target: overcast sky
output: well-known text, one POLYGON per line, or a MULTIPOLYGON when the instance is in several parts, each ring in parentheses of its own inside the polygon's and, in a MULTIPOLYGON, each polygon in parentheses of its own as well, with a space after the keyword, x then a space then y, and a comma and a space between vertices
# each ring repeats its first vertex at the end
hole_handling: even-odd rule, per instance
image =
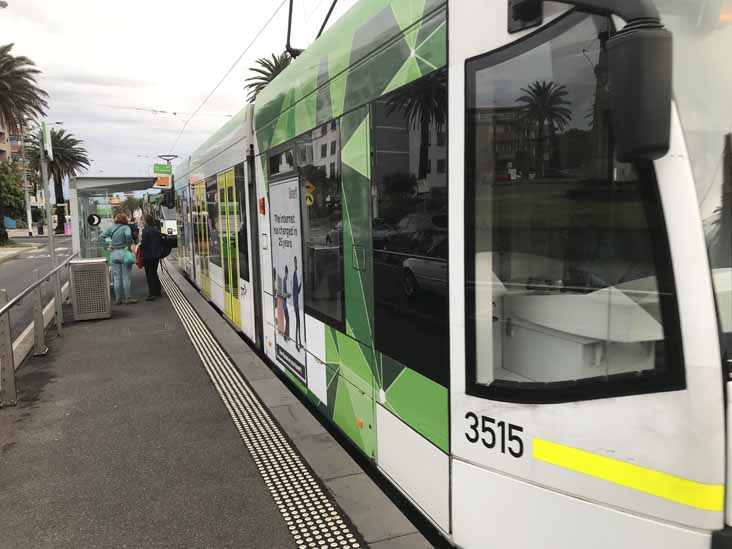
MULTIPOLYGON (((136 0, 114 1, 88 0, 8 0, 8 8, 0 11, 0 43, 14 42, 13 54, 29 56, 44 73, 38 81, 50 95, 48 121, 63 121, 63 127, 83 140, 93 162, 88 174, 109 176, 148 175, 156 155, 169 153, 188 114, 192 113, 242 52, 279 5, 280 0, 210 0, 182 2, 178 0, 136 0), (184 113, 177 116, 137 111, 131 108, 156 109, 184 113)), ((255 59, 285 50, 288 6, 286 1, 271 24, 216 93, 191 123, 172 152, 181 156, 189 154, 228 119, 223 115, 231 115, 241 109, 245 102, 244 82, 255 59)), ((292 43, 296 47, 305 47, 314 39, 330 5, 331 0, 295 0, 292 43)), ((331 24, 357 1, 339 0, 331 24)))

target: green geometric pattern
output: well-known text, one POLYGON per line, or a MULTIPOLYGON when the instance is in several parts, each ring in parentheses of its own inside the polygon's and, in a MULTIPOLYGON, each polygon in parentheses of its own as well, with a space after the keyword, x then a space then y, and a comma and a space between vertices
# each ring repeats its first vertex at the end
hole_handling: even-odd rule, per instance
POLYGON ((327 327, 325 333, 326 361, 328 386, 328 416, 366 455, 375 458, 376 454, 376 440, 374 420, 373 390, 370 381, 370 369, 363 348, 357 342, 334 329, 327 327))
POLYGON ((371 130, 368 103, 447 64, 446 0, 361 0, 258 95, 255 110, 255 127, 266 182, 266 152, 335 118, 340 118, 344 269, 346 313, 345 334, 327 325, 325 330, 326 376, 328 401, 326 406, 287 370, 287 375, 366 455, 375 458, 377 453, 374 417, 375 395, 384 390, 386 407, 443 451, 449 452, 448 390, 431 380, 375 351, 373 336, 373 279, 371 225, 371 130))
POLYGON ((443 451, 449 454, 449 394, 446 388, 410 368, 402 366, 400 371, 393 378, 388 387, 384 388, 386 400, 384 406, 443 451))
MULTIPOLYGON (((371 348, 373 344, 373 288, 371 282, 373 278, 371 270, 372 242, 370 231, 370 200, 371 194, 369 120, 368 109, 363 107, 344 116, 341 120, 341 137, 344 144, 341 157, 343 194, 344 266, 346 297, 346 333, 371 348)), ((371 366, 372 371, 376 370, 373 360, 371 366)))
POLYGON ((283 143, 351 110, 358 108, 394 89, 446 65, 446 2, 442 0, 362 0, 355 5, 258 95, 255 110, 255 124, 260 152, 283 143), (327 103, 331 109, 318 107, 327 103))
POLYGON ((368 180, 370 179, 370 147, 369 138, 368 117, 365 117, 348 141, 344 145, 342 151, 342 162, 350 167, 368 180))

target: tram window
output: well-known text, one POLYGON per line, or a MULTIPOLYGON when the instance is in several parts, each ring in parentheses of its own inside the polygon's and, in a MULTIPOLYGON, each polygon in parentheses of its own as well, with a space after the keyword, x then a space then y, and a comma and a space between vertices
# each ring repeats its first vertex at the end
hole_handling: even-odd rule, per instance
POLYGON ((238 219, 238 232, 239 270, 240 276, 244 281, 249 281, 248 232, 247 220, 246 197, 247 188, 246 186, 245 171, 245 163, 240 163, 235 168, 235 184, 237 201, 238 219))
POLYGON ((468 162, 466 167, 467 309, 468 390, 491 395, 480 386, 502 391, 525 388, 547 395, 552 390, 607 391, 610 383, 620 395, 633 380, 670 379, 670 356, 669 341, 669 327, 674 325, 675 300, 672 283, 665 279, 671 268, 652 166, 634 166, 615 162, 609 127, 606 43, 611 31, 608 19, 575 13, 560 20, 542 35, 508 49, 467 62, 468 109, 466 114, 468 162))
MULTIPOLYGON (((298 164, 301 185, 304 262, 304 288, 305 306, 307 313, 343 330, 345 321, 345 304, 342 209, 342 188, 339 170, 334 168, 340 160, 340 146, 339 125, 335 120, 331 127, 335 130, 328 133, 315 130, 297 139, 298 158, 308 159, 298 164), (331 163, 333 156, 328 157, 328 142, 335 138, 335 162, 331 163), (316 159, 312 152, 320 147, 322 156, 316 159)), ((328 130, 328 123, 321 127, 328 130)))
POLYGON ((287 149, 270 155, 269 164, 269 168, 270 176, 276 176, 286 174, 294 171, 294 161, 291 149, 287 149))
POLYGON ((209 256, 210 262, 220 267, 222 266, 222 262, 219 238, 218 196, 217 187, 217 177, 214 176, 206 180, 206 201, 208 217, 208 226, 209 256))
POLYGON ((404 87, 372 104, 374 161, 372 201, 372 217, 375 343, 377 350, 445 386, 449 379, 448 278, 448 174, 429 169, 434 160, 447 157, 446 143, 439 140, 438 135, 447 129, 447 79, 445 70, 440 70, 404 87))

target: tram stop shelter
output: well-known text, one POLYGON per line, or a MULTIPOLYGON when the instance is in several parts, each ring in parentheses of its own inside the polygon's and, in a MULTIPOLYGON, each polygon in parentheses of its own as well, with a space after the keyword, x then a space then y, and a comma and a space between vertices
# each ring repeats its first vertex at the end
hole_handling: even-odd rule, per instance
POLYGON ((72 222, 76 225, 72 233, 72 239, 73 251, 79 253, 81 258, 91 258, 103 256, 103 250, 98 238, 102 231, 113 223, 115 194, 151 190, 156 182, 156 177, 98 177, 90 176, 72 178, 69 185, 70 189, 69 198, 72 222), (101 220, 99 224, 95 226, 89 223, 91 214, 96 214, 101 220))

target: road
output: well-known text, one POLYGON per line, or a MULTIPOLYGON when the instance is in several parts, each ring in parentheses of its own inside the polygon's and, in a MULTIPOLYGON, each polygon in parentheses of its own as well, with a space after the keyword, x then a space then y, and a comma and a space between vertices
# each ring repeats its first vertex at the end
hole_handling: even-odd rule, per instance
MULTIPOLYGON (((16 258, 7 261, 0 264, 0 288, 7 290, 10 300, 33 282, 33 270, 38 268, 43 275, 51 270, 50 256, 47 244, 47 238, 41 237, 33 238, 17 238, 17 242, 25 242, 44 243, 43 247, 34 249, 30 248, 22 253, 16 258)), ((32 321, 32 299, 28 298, 14 308, 10 313, 11 327, 11 333, 14 340, 32 321)), ((71 237, 56 237, 55 244, 58 260, 61 261, 71 255, 71 237)), ((53 296, 53 290, 51 284, 47 283, 43 285, 44 305, 48 303, 53 296)), ((62 269, 62 283, 68 280, 68 270, 62 269)))

